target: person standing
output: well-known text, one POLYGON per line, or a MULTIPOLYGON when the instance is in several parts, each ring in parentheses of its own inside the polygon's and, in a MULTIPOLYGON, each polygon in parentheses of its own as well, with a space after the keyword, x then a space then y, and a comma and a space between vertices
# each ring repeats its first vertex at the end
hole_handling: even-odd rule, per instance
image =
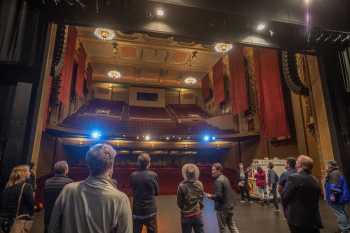
POLYGON ((134 233, 142 233, 142 227, 145 226, 148 233, 157 233, 157 212, 155 196, 157 196, 159 192, 158 177, 156 173, 149 170, 151 162, 151 157, 147 153, 143 153, 138 156, 137 161, 139 169, 131 174, 130 179, 133 195, 133 215, 134 233))
POLYGON ((73 182, 73 180, 67 177, 69 169, 68 164, 66 161, 59 161, 54 164, 54 176, 46 180, 44 187, 44 209, 45 207, 44 221, 45 233, 47 233, 50 221, 51 214, 56 200, 64 187, 66 185, 73 182))
POLYGON ((129 200, 125 194, 118 190, 111 178, 113 173, 114 162, 116 153, 112 146, 105 144, 96 144, 90 148, 86 155, 86 160, 90 174, 88 178, 81 182, 74 182, 66 185, 59 195, 55 203, 51 216, 49 227, 49 233, 107 233, 111 232, 116 233, 132 233, 132 223, 131 210, 129 200))
POLYGON ((266 175, 264 170, 259 166, 257 167, 257 171, 254 176, 255 176, 256 181, 256 185, 260 200, 263 205, 267 200, 266 195, 267 194, 266 189, 266 175))
POLYGON ((278 192, 281 194, 285 188, 286 186, 286 184, 290 175, 297 173, 297 171, 295 167, 296 165, 296 160, 293 158, 288 158, 286 162, 285 169, 287 170, 283 172, 280 177, 278 185, 278 192))
POLYGON ((269 193, 272 194, 272 198, 273 197, 272 201, 274 205, 276 213, 277 212, 279 212, 279 207, 277 193, 277 186, 279 178, 277 174, 274 170, 274 166, 272 162, 271 161, 268 165, 268 181, 269 193))
POLYGON ((36 179, 35 165, 32 161, 30 164, 29 162, 30 175, 27 180, 27 183, 33 186, 32 187, 32 188, 34 192, 35 192, 37 188, 36 179))
POLYGON ((229 229, 230 233, 237 233, 238 231, 234 218, 234 193, 231 187, 230 182, 227 177, 223 175, 223 166, 219 163, 214 163, 212 166, 212 176, 215 180, 214 185, 214 194, 207 194, 207 197, 215 201, 215 208, 217 216, 218 224, 220 233, 225 233, 226 226, 229 229))
POLYGON ((198 180, 200 175, 199 168, 194 164, 185 164, 182 169, 182 175, 184 179, 178 186, 177 195, 177 202, 178 206, 181 210, 181 221, 182 233, 191 233, 193 228, 195 233, 203 233, 202 211, 203 207, 203 196, 204 198, 203 184, 198 180))
POLYGON ((334 212, 336 216, 339 228, 342 233, 350 233, 350 228, 349 217, 345 207, 350 201, 350 195, 348 186, 346 181, 343 175, 339 169, 336 161, 329 161, 328 163, 327 174, 325 182, 325 189, 326 199, 329 205, 334 212))
POLYGON ((282 193, 282 200, 283 204, 286 209, 286 217, 291 233, 319 233, 322 225, 319 209, 319 199, 321 192, 320 186, 315 177, 311 175, 311 173, 313 166, 313 160, 309 157, 304 155, 300 155, 297 160, 296 165, 298 173, 291 175, 288 179, 285 190, 282 193))
POLYGON ((28 165, 20 165, 13 168, 10 175, 9 179, 4 190, 2 194, 0 205, 0 215, 3 220, 1 228, 5 233, 12 232, 23 232, 19 230, 22 230, 25 232, 30 232, 32 225, 32 219, 34 212, 34 202, 33 189, 31 185, 26 182, 30 175, 30 170, 28 165))
POLYGON ((245 203, 247 201, 251 201, 249 192, 248 181, 248 174, 247 170, 244 169, 244 167, 243 163, 240 163, 239 166, 240 173, 238 185, 240 189, 241 201, 241 203, 245 203))

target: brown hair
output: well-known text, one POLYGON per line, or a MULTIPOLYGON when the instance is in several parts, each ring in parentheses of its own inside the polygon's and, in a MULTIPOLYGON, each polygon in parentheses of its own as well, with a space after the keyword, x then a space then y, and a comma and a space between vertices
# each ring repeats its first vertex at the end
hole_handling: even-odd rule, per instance
POLYGON ((151 159, 148 153, 142 153, 138 156, 137 161, 138 165, 140 169, 144 170, 148 168, 147 167, 150 163, 151 159))
POLYGON ((30 169, 28 165, 18 165, 13 168, 9 177, 9 179, 6 185, 6 188, 17 184, 25 181, 27 177, 26 176, 26 172, 29 172, 30 169))
POLYGON ((211 166, 213 167, 217 170, 219 170, 222 174, 223 170, 223 166, 219 163, 215 163, 211 166))
POLYGON ((90 148, 86 155, 86 159, 90 172, 92 176, 96 176, 104 174, 107 170, 113 167, 115 158, 116 152, 113 148, 113 147, 107 144, 96 144, 90 148))

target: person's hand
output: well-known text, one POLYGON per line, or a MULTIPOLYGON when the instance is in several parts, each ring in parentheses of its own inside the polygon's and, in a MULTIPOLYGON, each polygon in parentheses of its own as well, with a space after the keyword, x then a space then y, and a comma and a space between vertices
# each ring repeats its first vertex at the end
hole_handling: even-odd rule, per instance
POLYGON ((210 199, 214 196, 213 195, 209 193, 205 193, 205 196, 210 199))

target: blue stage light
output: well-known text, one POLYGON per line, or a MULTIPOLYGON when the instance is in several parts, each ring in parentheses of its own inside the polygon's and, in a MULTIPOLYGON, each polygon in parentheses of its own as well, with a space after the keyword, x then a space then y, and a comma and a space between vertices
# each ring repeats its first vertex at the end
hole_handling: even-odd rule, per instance
POLYGON ((92 131, 91 136, 91 138, 96 139, 100 139, 102 135, 103 134, 99 131, 97 130, 93 130, 95 131, 92 131))
POLYGON ((213 135, 211 139, 213 140, 211 141, 214 141, 216 140, 216 137, 214 136, 213 135))
POLYGON ((208 142, 210 140, 210 136, 209 135, 205 135, 203 138, 204 141, 208 142))

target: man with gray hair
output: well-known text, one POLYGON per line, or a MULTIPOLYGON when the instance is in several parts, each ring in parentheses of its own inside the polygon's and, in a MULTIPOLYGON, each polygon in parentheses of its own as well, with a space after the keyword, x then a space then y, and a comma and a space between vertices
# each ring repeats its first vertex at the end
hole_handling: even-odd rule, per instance
POLYGON ((132 233, 132 227, 131 210, 129 200, 127 196, 116 188, 112 179, 114 163, 116 153, 112 146, 105 144, 98 144, 91 147, 86 156, 86 161, 91 175, 85 180, 81 182, 77 182, 66 185, 56 201, 51 217, 49 229, 49 233, 111 233, 132 233))
POLYGON ((46 180, 44 187, 44 209, 45 207, 44 221, 45 233, 47 233, 50 220, 50 218, 55 202, 65 185, 66 185, 73 182, 73 180, 68 177, 67 177, 69 169, 68 164, 66 161, 59 161, 54 164, 54 176, 46 180))
POLYGON ((193 228, 195 233, 203 233, 202 211, 203 207, 203 200, 204 194, 203 187, 202 183, 198 180, 200 172, 198 167, 194 164, 189 163, 184 165, 182 169, 182 175, 184 179, 178 186, 177 197, 177 202, 178 206, 181 210, 181 219, 182 233, 191 233, 193 228))

